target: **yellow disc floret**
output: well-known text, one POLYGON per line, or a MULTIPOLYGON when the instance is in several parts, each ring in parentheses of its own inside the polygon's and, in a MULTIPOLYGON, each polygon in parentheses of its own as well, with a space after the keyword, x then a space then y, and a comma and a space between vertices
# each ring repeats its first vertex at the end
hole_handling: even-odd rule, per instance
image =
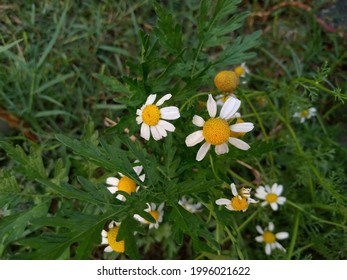
POLYGON ((276 238, 274 234, 270 231, 265 231, 263 234, 263 238, 264 242, 270 244, 275 242, 276 240, 276 238))
POLYGON ((236 196, 231 199, 231 205, 234 210, 238 211, 242 211, 248 208, 248 202, 246 198, 244 197, 243 197, 236 196))
POLYGON ((128 177, 127 176, 123 176, 119 181, 118 185, 118 189, 119 191, 123 191, 131 195, 131 193, 135 192, 136 190, 136 182, 128 177))
POLYGON ((119 227, 114 227, 110 229, 107 234, 107 239, 110 246, 115 252, 122 253, 124 252, 124 240, 120 241, 116 241, 117 235, 118 235, 119 227))
POLYGON ((305 118, 309 115, 309 111, 307 110, 305 110, 301 112, 300 115, 301 117, 305 118))
POLYGON ((210 119, 206 121, 203 127, 203 135, 206 141, 210 144, 214 145, 218 145, 222 144, 226 142, 230 136, 230 129, 228 123, 224 120, 220 118, 210 118, 210 119))
MULTIPOLYGON (((148 212, 155 220, 156 221, 158 221, 159 217, 159 212, 154 210, 152 210, 148 212)), ((150 222, 146 220, 146 221, 149 225, 151 222, 150 222)))
POLYGON ((237 87, 239 83, 239 79, 238 75, 234 72, 225 70, 220 72, 215 76, 214 81, 215 85, 220 91, 225 92, 233 92, 237 87))
POLYGON ((268 203, 272 203, 277 201, 278 197, 277 195, 273 193, 269 193, 266 197, 265 199, 268 203))
POLYGON ((237 74, 235 75, 241 76, 245 74, 245 70, 243 66, 242 68, 241 64, 240 66, 235 67, 234 72, 237 74))
POLYGON ((144 123, 150 126, 154 126, 157 125, 160 119, 160 112, 159 108, 155 105, 148 105, 143 109, 142 114, 142 119, 144 123))

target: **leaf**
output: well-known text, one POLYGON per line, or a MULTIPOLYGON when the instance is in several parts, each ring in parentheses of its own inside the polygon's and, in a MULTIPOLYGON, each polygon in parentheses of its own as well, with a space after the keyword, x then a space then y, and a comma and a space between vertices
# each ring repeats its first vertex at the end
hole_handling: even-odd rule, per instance
POLYGON ((115 77, 111 77, 101 74, 96 74, 92 75, 94 76, 110 89, 111 91, 124 94, 126 95, 130 95, 132 94, 130 90, 124 85, 116 78, 115 77))

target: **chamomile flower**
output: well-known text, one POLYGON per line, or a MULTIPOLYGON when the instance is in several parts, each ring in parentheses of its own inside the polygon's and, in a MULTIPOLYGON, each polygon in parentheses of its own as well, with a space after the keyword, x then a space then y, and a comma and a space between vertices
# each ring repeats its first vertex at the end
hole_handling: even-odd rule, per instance
POLYGON ((247 73, 248 75, 250 72, 249 68, 247 67, 245 62, 242 63, 242 64, 236 67, 235 66, 234 72, 240 77, 245 77, 247 73))
POLYGON ((303 111, 294 113, 293 117, 300 118, 300 122, 303 123, 304 123, 306 119, 309 119, 315 116, 316 116, 316 112, 317 112, 316 108, 312 107, 311 108, 304 110, 303 111))
POLYGON ((188 211, 192 213, 196 213, 202 211, 201 206, 202 208, 202 204, 199 202, 194 204, 192 198, 188 198, 188 200, 184 195, 179 201, 178 203, 184 208, 188 211))
POLYGON ((255 203, 259 202, 253 199, 252 199, 250 194, 251 190, 250 188, 246 188, 242 187, 239 192, 238 192, 234 183, 230 185, 233 196, 231 199, 223 198, 216 200, 216 204, 219 205, 224 205, 228 210, 233 211, 241 211, 245 212, 248 208, 250 203, 255 203))
POLYGON ((236 98, 229 98, 222 107, 220 113, 219 117, 216 117, 217 111, 217 104, 210 93, 207 103, 207 108, 210 118, 205 122, 202 117, 195 115, 192 121, 194 125, 202 128, 203 129, 194 132, 186 137, 185 142, 188 147, 191 147, 205 140, 204 144, 200 148, 195 159, 200 162, 205 156, 212 145, 214 145, 216 154, 219 155, 224 154, 229 152, 228 143, 242 150, 247 150, 251 147, 247 143, 239 139, 233 135, 234 132, 239 133, 243 133, 251 131, 254 127, 253 123, 248 122, 238 123, 229 125, 227 121, 234 117, 241 103, 241 101, 236 98))
POLYGON ((178 107, 172 106, 165 107, 163 108, 159 108, 165 101, 169 100, 172 96, 171 94, 166 94, 161 98, 154 104, 153 104, 156 98, 156 94, 152 94, 148 96, 148 97, 144 105, 136 112, 137 116, 136 118, 137 124, 142 124, 141 129, 140 136, 146 140, 149 140, 152 134, 153 139, 157 141, 167 136, 167 131, 172 132, 175 130, 175 126, 165 120, 174 120, 179 119, 180 115, 178 107))
POLYGON ((236 89, 239 84, 239 76, 233 71, 225 70, 220 72, 215 76, 214 81, 214 83, 217 88, 218 89, 223 92, 227 92, 231 93, 236 89))
POLYGON ((287 232, 283 232, 273 233, 274 229, 274 225, 271 221, 264 230, 258 225, 257 224, 256 229, 260 235, 255 238, 256 241, 261 243, 265 243, 265 254, 270 255, 272 250, 276 249, 276 248, 281 250, 285 252, 285 248, 276 240, 281 240, 285 239, 289 237, 289 233, 287 232))
POLYGON ((124 240, 118 241, 116 241, 118 234, 120 226, 120 222, 111 221, 111 222, 108 226, 108 231, 104 230, 101 231, 102 240, 101 244, 105 244, 109 245, 103 250, 106 252, 110 252, 114 251, 119 253, 123 253, 124 251, 124 240))
MULTIPOLYGON (((115 177, 109 177, 106 179, 106 183, 110 186, 106 188, 113 194, 117 192, 118 191, 123 191, 129 194, 130 195, 133 193, 138 191, 140 187, 138 186, 137 185, 135 181, 127 176, 125 176, 121 173, 117 173, 120 175, 120 179, 119 179, 115 177)), ((140 175, 143 169, 144 168, 140 165, 138 166, 134 166, 133 169, 138 176, 141 181, 144 182, 145 178, 145 174, 140 175)), ((124 201, 127 199, 121 194, 117 194, 116 198, 122 201, 124 201)), ((134 161, 137 162, 139 161, 134 161)))
POLYGON ((273 184, 271 188, 267 185, 263 186, 259 186, 256 190, 255 196, 260 199, 265 201, 261 202, 261 206, 265 206, 269 204, 274 211, 278 211, 278 205, 282 205, 285 203, 286 199, 285 197, 279 195, 281 195, 283 191, 283 186, 276 183, 274 184, 273 184))
POLYGON ((147 203, 148 207, 148 208, 144 210, 149 213, 154 219, 157 222, 153 223, 148 221, 139 215, 137 214, 134 215, 134 218, 140 222, 144 224, 145 224, 149 225, 149 229, 154 228, 158 229, 160 223, 162 222, 164 213, 163 209, 164 207, 164 202, 158 206, 158 208, 157 209, 156 204, 152 203, 147 203))

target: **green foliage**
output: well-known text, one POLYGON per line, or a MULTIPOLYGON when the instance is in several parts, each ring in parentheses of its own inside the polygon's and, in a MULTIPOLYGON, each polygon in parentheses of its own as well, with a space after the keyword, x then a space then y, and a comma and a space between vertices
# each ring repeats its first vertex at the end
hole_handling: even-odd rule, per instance
POLYGON ((186 1, 177 6, 174 1, 164 4, 154 1, 88 1, 80 7, 76 2, 27 3, 15 8, 3 19, 7 23, 0 37, 0 133, 6 130, 0 141, 0 257, 4 259, 157 259, 345 259, 347 254, 340 246, 346 232, 346 149, 345 122, 346 78, 343 66, 346 59, 345 42, 335 34, 325 34, 312 15, 301 16, 295 9, 283 14, 282 8, 268 21, 253 21, 260 3, 248 4, 238 0, 186 1), (188 135, 199 129, 191 123, 193 116, 198 115, 207 121, 206 101, 210 93, 215 98, 222 93, 213 85, 213 78, 220 70, 230 70, 245 61, 252 71, 240 79, 240 84, 234 93, 241 102, 240 112, 243 120, 254 124, 254 129, 241 138, 252 147, 245 152, 229 144, 229 153, 216 155, 213 146, 202 161, 195 160, 200 144, 188 148, 185 142, 188 135), (170 121, 176 129, 159 141, 144 139, 135 115, 151 94, 157 94, 156 102, 168 92, 173 95, 163 106, 177 106, 181 117, 170 121), (217 199, 234 197, 229 187, 232 182, 238 187, 250 187, 252 199, 258 187, 275 183, 283 185, 286 202, 276 211, 259 203, 250 203, 247 211, 231 211, 215 204, 217 199), (274 250, 269 258, 264 252, 264 244, 256 243, 256 225, 263 227, 274 221, 276 232, 289 232, 289 239, 280 241, 287 251, 274 250), (115 242, 124 240, 125 253, 104 253, 105 244, 101 244, 101 232, 108 229, 111 221, 121 222, 115 242), (122 189, 112 194, 106 181, 126 176, 140 188, 131 194, 122 189), (158 206, 165 202, 163 220, 158 222, 159 228, 149 229, 148 223, 156 224, 156 218, 148 212, 148 202, 158 206), (312 107, 316 108, 316 115, 302 122, 295 115, 312 107), (200 206, 197 212, 182 207, 178 202, 184 198, 200 206), (141 223, 133 216, 138 215, 147 222, 141 223), (139 174, 138 166, 144 167, 139 174))

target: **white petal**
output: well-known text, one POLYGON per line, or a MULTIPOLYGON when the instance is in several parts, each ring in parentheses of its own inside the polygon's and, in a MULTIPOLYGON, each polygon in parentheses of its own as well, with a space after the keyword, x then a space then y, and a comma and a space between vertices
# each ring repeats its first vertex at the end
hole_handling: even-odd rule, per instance
POLYGON ((170 107, 161 108, 160 110, 161 118, 167 120, 175 120, 179 118, 180 116, 179 109, 177 107, 173 106, 168 106, 170 107))
POLYGON ((101 244, 104 245, 109 244, 108 241, 107 237, 102 237, 102 239, 101 244))
POLYGON ((145 180, 145 174, 143 174, 139 176, 139 178, 143 183, 145 180))
POLYGON ((143 122, 142 117, 143 116, 137 116, 136 119, 137 124, 141 124, 143 122))
POLYGON ((144 123, 142 123, 141 128, 140 134, 142 138, 146 139, 144 140, 149 140, 150 136, 150 130, 148 125, 144 123))
POLYGON ((111 187, 107 187, 107 188, 113 195, 117 190, 118 192, 118 187, 113 186, 111 187))
POLYGON ((235 211, 235 209, 231 206, 233 205, 229 204, 224 206, 226 207, 226 208, 231 211, 235 211))
POLYGON ((277 248, 285 252, 286 251, 284 247, 278 242, 275 242, 275 244, 276 248, 277 248))
POLYGON ((237 138, 232 137, 231 136, 228 140, 230 144, 231 144, 237 148, 243 150, 248 150, 250 147, 247 143, 237 138))
POLYGON ((248 201, 249 205, 251 203, 257 203, 260 202, 251 198, 249 198, 248 201))
POLYGON ((267 205, 268 203, 269 202, 265 201, 261 203, 262 208, 263 207, 267 205))
POLYGON ((207 105, 207 109, 210 117, 213 118, 216 116, 217 110, 217 106, 216 102, 213 98, 211 94, 210 93, 208 98, 207 105))
POLYGON ((266 244, 265 247, 265 251, 266 255, 270 255, 271 253, 271 245, 270 244, 266 244))
POLYGON ((133 217, 133 218, 142 223, 146 223, 145 219, 140 216, 141 215, 135 214, 133 217))
POLYGON ((262 243, 264 240, 262 234, 261 236, 257 236, 255 239, 256 241, 262 243))
POLYGON ((166 132, 165 128, 160 125, 159 126, 159 122, 156 126, 156 127, 158 131, 161 135, 162 137, 166 137, 167 136, 167 132, 166 132))
POLYGON ((271 193, 271 188, 267 185, 265 185, 265 189, 268 194, 271 193))
POLYGON ((165 95, 157 101, 156 105, 159 106, 161 106, 165 101, 169 100, 172 96, 171 94, 167 94, 165 95))
POLYGON ((229 149, 227 144, 225 143, 224 143, 220 145, 216 145, 215 147, 215 151, 217 155, 219 155, 224 154, 229 152, 229 149))
POLYGON ((278 197, 277 199, 277 203, 281 205, 282 205, 286 202, 286 198, 284 197, 278 197))
POLYGON ((159 125, 165 129, 166 131, 170 131, 171 132, 175 131, 175 126, 168 122, 164 120, 159 120, 158 125, 159 125))
POLYGON ((256 197, 263 200, 265 199, 267 194, 264 192, 258 191, 258 188, 255 194, 255 198, 256 197))
POLYGON ((102 231, 101 233, 102 237, 107 237, 107 231, 103 230, 102 231))
POLYGON ((157 210, 160 214, 161 211, 163 214, 163 209, 165 205, 165 204, 163 201, 159 206, 157 210))
POLYGON ((133 169, 137 175, 140 175, 141 171, 142 173, 143 167, 144 166, 139 165, 141 166, 134 166, 133 169))
POLYGON ((149 95, 145 103, 145 105, 149 105, 154 103, 152 102, 154 102, 156 98, 156 94, 153 94, 149 95))
POLYGON ((241 101, 238 99, 233 97, 229 97, 224 104, 222 108, 220 113, 220 117, 224 119, 230 119, 236 113, 239 108, 241 104, 241 101))
POLYGON ((203 126, 205 122, 203 118, 197 115, 194 115, 193 120, 192 119, 193 124, 199 127, 203 127, 203 126))
POLYGON ((230 199, 221 198, 219 199, 218 199, 214 202, 218 205, 227 205, 231 204, 231 203, 230 199))
POLYGON ((279 210, 278 209, 278 204, 275 202, 271 203, 270 204, 271 208, 275 211, 279 210))
POLYGON ((195 132, 194 132, 187 136, 185 140, 187 147, 191 147, 203 141, 204 139, 202 130, 200 130, 195 132))
POLYGON ((104 252, 113 252, 113 249, 109 246, 107 246, 104 250, 104 252))
POLYGON ((289 237, 289 233, 287 232, 279 232, 275 234, 276 238, 277 239, 281 240, 285 239, 289 237))
POLYGON ((251 131, 254 127, 254 124, 250 122, 242 122, 244 123, 239 123, 231 125, 230 128, 232 131, 237 132, 245 132, 243 133, 251 131))
POLYGON ((275 187, 275 183, 272 187, 272 192, 279 196, 283 191, 283 186, 281 185, 277 185, 277 183, 275 188, 274 185, 275 187))
POLYGON ((210 144, 206 142, 200 147, 200 149, 198 151, 196 158, 197 161, 201 161, 204 158, 208 151, 211 145, 212 144, 210 144))
POLYGON ((263 234, 264 232, 262 228, 258 225, 257 224, 256 229, 260 234, 263 234))
POLYGON ((275 230, 274 229, 274 224, 271 222, 269 222, 268 226, 268 230, 271 231, 275 230))
POLYGON ((152 135, 154 139, 154 140, 158 141, 158 140, 162 139, 162 137, 158 130, 156 126, 150 126, 150 130, 152 135))
POLYGON ((116 199, 120 200, 121 201, 126 201, 126 199, 122 194, 118 194, 116 197, 116 199))
POLYGON ((233 196, 238 196, 238 192, 234 183, 230 184, 230 185, 233 196))
POLYGON ((119 180, 118 178, 114 177, 108 177, 106 180, 106 184, 113 186, 118 186, 119 180))

